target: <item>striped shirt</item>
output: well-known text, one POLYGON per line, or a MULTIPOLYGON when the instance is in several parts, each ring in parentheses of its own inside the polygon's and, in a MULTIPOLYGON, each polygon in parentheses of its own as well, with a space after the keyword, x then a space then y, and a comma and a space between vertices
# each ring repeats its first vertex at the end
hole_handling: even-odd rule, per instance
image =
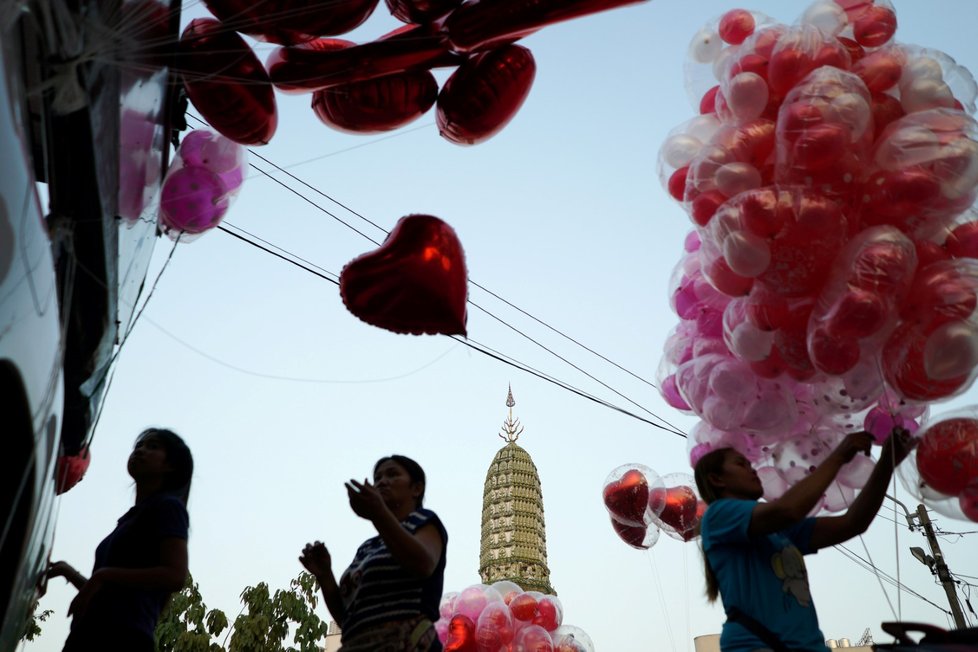
POLYGON ((438 619, 447 549, 447 533, 438 516, 431 510, 420 508, 411 513, 402 523, 406 530, 412 534, 425 525, 434 525, 442 537, 443 551, 434 572, 428 578, 420 578, 405 571, 393 557, 380 536, 370 538, 359 547, 353 561, 340 578, 340 592, 347 613, 341 625, 344 640, 376 624, 424 615, 433 621, 438 619))

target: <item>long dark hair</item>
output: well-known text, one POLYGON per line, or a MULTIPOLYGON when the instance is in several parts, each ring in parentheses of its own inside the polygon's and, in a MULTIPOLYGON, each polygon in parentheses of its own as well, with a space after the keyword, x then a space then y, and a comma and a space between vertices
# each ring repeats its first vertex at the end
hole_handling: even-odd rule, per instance
POLYGON ((137 438, 137 442, 149 436, 156 438, 164 448, 167 462, 172 469, 164 479, 161 491, 171 494, 179 498, 186 506, 189 496, 193 472, 193 459, 190 451, 183 439, 171 430, 163 428, 151 427, 143 431, 137 438))
POLYGON ((374 476, 382 464, 389 461, 393 462, 401 466, 408 474, 412 483, 421 483, 421 492, 416 501, 416 508, 421 508, 423 504, 426 482, 425 472, 419 464, 412 459, 402 455, 392 454, 377 461, 374 468, 374 476))
MULTIPOLYGON (((703 455, 694 467, 694 476, 697 488, 702 499, 707 505, 721 498, 716 488, 708 479, 711 474, 721 474, 728 452, 735 451, 731 448, 720 448, 703 455)), ((715 602, 719 595, 719 585, 714 572, 704 551, 703 550, 704 567, 706 586, 706 594, 709 602, 715 602)))

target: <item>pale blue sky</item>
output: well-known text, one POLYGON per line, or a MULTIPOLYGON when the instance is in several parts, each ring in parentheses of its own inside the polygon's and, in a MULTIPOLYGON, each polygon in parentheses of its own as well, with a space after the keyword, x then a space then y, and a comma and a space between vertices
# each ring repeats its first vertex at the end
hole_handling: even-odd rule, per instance
MULTIPOLYGON (((344 309, 335 286, 216 231, 179 247, 122 354, 93 446, 93 463, 86 479, 61 499, 54 556, 89 571, 95 547, 133 500, 124 464, 134 437, 147 425, 171 426, 190 443, 197 466, 191 502, 190 567, 207 603, 235 618, 240 590, 263 580, 280 589, 301 570, 296 558, 306 541, 323 539, 340 572, 371 528, 348 508, 342 482, 370 474, 375 459, 396 451, 416 458, 429 473, 427 504, 440 514, 450 534, 445 590, 459 590, 476 582, 484 473, 502 441, 495 436, 505 416, 506 385, 511 382, 524 432, 520 440, 539 468, 544 493, 552 581, 565 607, 565 620, 589 632, 599 651, 692 650, 692 637, 719 631, 723 610, 704 601, 699 548, 663 536, 648 554, 628 548, 613 534, 600 498, 603 479, 615 466, 637 461, 663 474, 689 471, 685 441, 478 354, 447 338, 399 336, 363 324, 344 309), (238 372, 195 353, 190 347, 251 373, 238 372), (261 374, 320 381, 268 379, 261 374)), ((276 138, 258 152, 388 230, 403 214, 434 213, 454 226, 465 249, 471 278, 652 382, 666 336, 678 319, 668 307, 667 286, 690 222, 660 187, 656 174, 657 151, 670 129, 695 115, 684 90, 683 69, 688 41, 701 25, 736 5, 728 0, 655 0, 543 29, 522 42, 536 56, 537 78, 526 103, 504 132, 480 145, 463 149, 438 137, 432 111, 392 139, 347 135, 324 128, 309 108, 309 96, 279 96, 280 124, 276 138)), ((333 272, 374 245, 267 179, 251 177, 226 220, 333 272)), ((883 642, 879 622, 895 619, 877 579, 833 549, 808 558, 813 592, 826 637, 858 639, 867 626, 883 642)), ((978 69, 978 4, 970 0, 894 0, 900 21, 897 40, 942 49, 971 69, 978 69)), ((695 422, 666 406, 654 389, 584 352, 473 287, 470 298, 687 432, 695 422)), ((923 537, 880 517, 866 536, 848 547, 946 610, 944 593, 906 548, 927 545, 923 537)), ((471 338, 635 412, 628 403, 470 306, 469 331, 471 338)), ((55 611, 31 652, 59 651, 67 630, 66 607, 73 593, 55 580, 41 606, 55 611)), ((940 540, 952 571, 978 577, 975 534, 940 540)), ((901 618, 948 625, 942 610, 884 585, 901 618)), ((746 7, 792 23, 808 3, 759 0, 746 7)), ((351 38, 369 41, 397 25, 382 6, 351 38)), ((314 200, 377 239, 384 235, 320 196, 314 200)), ((172 245, 159 240, 149 278, 155 277, 172 245)), ((945 531, 976 531, 978 525, 938 517, 945 531)), ((953 404, 978 403, 977 389, 953 404)), ((202 14, 200 6, 188 8, 185 19, 202 14)), ((258 45, 263 60, 271 47, 258 45)))

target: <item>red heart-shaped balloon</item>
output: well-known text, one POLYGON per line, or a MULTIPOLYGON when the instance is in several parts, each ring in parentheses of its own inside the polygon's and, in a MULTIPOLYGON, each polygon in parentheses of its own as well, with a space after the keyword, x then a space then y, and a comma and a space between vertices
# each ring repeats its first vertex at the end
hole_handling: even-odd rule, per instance
POLYGON ((635 526, 627 525, 618 521, 614 518, 610 518, 614 530, 625 543, 633 547, 641 549, 649 549, 645 542, 648 528, 644 525, 640 526, 635 526))
POLYGON ((603 495, 605 505, 615 518, 623 524, 635 527, 645 527, 645 514, 649 498, 649 487, 645 475, 637 469, 630 469, 624 473, 619 480, 608 483, 604 488, 603 495))
POLYGON ((477 648, 475 637, 475 623, 468 617, 461 614, 454 615, 449 623, 448 636, 444 646, 445 652, 476 652, 477 648))
POLYGON ((345 266, 341 273, 339 286, 342 299, 349 311, 366 323, 398 333, 423 334, 466 334, 467 275, 462 247, 453 229, 439 218, 428 215, 411 215, 402 218, 380 248, 358 257, 345 266))
POLYGON ((56 481, 55 488, 58 495, 65 493, 77 484, 84 476, 89 466, 91 458, 87 445, 81 449, 76 455, 63 455, 58 457, 56 472, 56 481))
MULTIPOLYGON (((700 502, 691 487, 685 486, 679 486, 658 490, 665 492, 660 501, 664 506, 658 517, 662 522, 671 527, 686 541, 695 538, 700 516, 705 507, 701 509, 700 502)), ((660 500, 657 495, 656 500, 660 500)))

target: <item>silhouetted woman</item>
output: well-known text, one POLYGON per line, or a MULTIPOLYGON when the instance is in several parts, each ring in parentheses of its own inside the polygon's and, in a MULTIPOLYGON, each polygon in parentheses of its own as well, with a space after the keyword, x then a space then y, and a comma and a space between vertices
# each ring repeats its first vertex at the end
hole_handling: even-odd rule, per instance
POLYGON ((182 588, 188 574, 187 543, 189 520, 186 508, 193 471, 193 461, 189 449, 180 437, 167 429, 151 428, 140 434, 128 459, 127 469, 136 486, 135 505, 119 519, 116 528, 97 546, 91 578, 87 579, 67 563, 58 561, 49 566, 48 577, 64 577, 80 591, 67 610, 73 617, 70 633, 64 647, 65 652, 104 650, 154 651, 154 631, 161 612, 169 596, 182 588))
POLYGON ((907 431, 896 428, 882 447, 881 456, 867 482, 844 514, 831 517, 808 517, 840 470, 859 452, 869 453, 873 437, 864 432, 848 434, 831 454, 813 471, 772 502, 758 502, 764 492, 760 479, 745 456, 730 447, 705 454, 695 465, 696 486, 708 506, 701 522, 708 599, 712 602, 720 595, 727 617, 720 640, 722 652, 751 652, 760 650, 827 651, 810 592, 803 556, 845 541, 864 532, 877 514, 894 469, 914 447, 907 431))
POLYGON ((351 508, 355 514, 372 522, 378 534, 362 544, 338 584, 332 571, 330 554, 321 542, 307 544, 299 558, 304 567, 318 579, 328 611, 342 628, 342 652, 440 651, 442 648, 433 625, 438 616, 446 558, 447 533, 436 513, 422 507, 425 490, 425 473, 412 459, 399 455, 379 459, 374 468, 374 483, 351 480, 346 483, 351 508))

